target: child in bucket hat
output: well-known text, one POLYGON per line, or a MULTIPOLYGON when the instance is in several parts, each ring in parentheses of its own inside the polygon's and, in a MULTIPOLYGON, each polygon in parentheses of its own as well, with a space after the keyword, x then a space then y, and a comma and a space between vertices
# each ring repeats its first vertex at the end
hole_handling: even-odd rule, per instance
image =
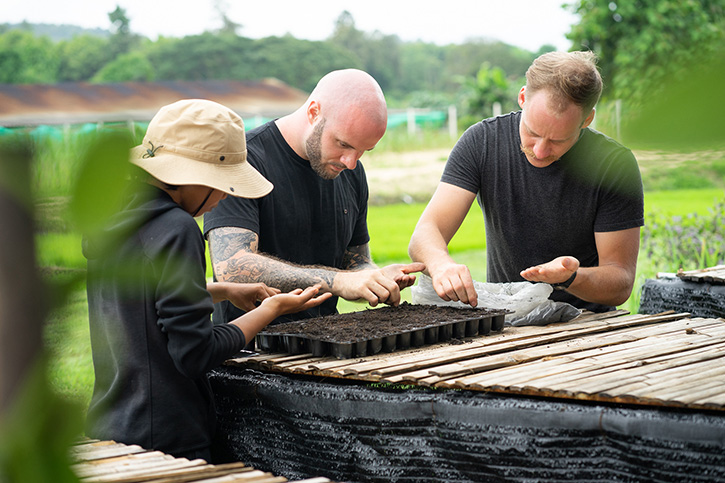
POLYGON ((109 220, 104 236, 114 240, 113 244, 84 244, 84 254, 88 260, 87 283, 91 340, 96 383, 87 416, 86 436, 136 445, 181 457, 210 459, 215 420, 213 396, 206 373, 238 353, 261 329, 278 316, 316 306, 330 297, 329 293, 317 295, 320 286, 284 293, 263 284, 207 283, 204 239, 194 217, 207 212, 228 195, 255 198, 268 194, 273 186, 247 162, 243 119, 226 107, 208 100, 182 100, 161 108, 150 122, 142 145, 131 149, 130 161, 148 174, 143 183, 129 192, 122 209, 109 220), (249 312, 225 325, 212 325, 213 302, 228 300, 249 312))

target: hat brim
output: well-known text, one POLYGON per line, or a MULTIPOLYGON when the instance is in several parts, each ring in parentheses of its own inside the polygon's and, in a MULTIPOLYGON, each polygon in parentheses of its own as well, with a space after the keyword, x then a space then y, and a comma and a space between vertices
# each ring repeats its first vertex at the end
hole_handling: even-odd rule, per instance
POLYGON ((144 144, 131 149, 130 156, 130 162, 140 167, 159 180, 172 185, 198 185, 207 186, 224 192, 232 196, 248 198, 259 198, 268 194, 274 186, 246 161, 226 164, 211 163, 188 158, 171 152, 160 152, 153 156, 143 157, 148 152, 144 144))

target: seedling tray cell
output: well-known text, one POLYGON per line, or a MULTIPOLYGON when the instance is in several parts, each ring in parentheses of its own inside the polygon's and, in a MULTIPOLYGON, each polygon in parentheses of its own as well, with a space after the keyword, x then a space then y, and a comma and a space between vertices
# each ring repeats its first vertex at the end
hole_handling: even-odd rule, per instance
POLYGON ((267 352, 283 352, 293 354, 309 353, 317 357, 331 355, 340 359, 368 356, 382 352, 386 353, 458 339, 483 335, 502 330, 506 310, 490 309, 463 309, 424 305, 413 305, 405 302, 397 307, 386 307, 284 323, 268 327, 257 335, 256 342, 259 350, 267 352))

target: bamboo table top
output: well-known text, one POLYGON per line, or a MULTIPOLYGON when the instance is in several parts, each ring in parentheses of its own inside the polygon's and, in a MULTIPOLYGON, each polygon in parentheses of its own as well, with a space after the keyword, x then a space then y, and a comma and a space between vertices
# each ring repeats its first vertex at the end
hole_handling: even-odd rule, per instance
MULTIPOLYGON (((159 483, 179 483, 186 482, 209 483, 232 482, 263 483, 277 483, 288 482, 286 478, 267 473, 241 463, 232 463, 217 465, 208 464, 204 459, 189 460, 185 458, 176 458, 158 451, 150 451, 135 445, 126 445, 112 441, 84 440, 71 447, 71 456, 74 462, 72 469, 82 483, 134 483, 138 482, 159 483)), ((297 481, 296 483, 328 483, 332 480, 322 477, 297 481)))
POLYGON ((725 284, 725 265, 719 265, 717 266, 710 267, 703 269, 685 271, 681 270, 677 272, 676 276, 683 280, 697 282, 703 282, 719 284, 725 284))
POLYGON ((502 332, 470 338, 455 344, 450 342, 390 353, 383 353, 355 359, 337 359, 330 356, 313 358, 310 354, 261 354, 229 360, 227 364, 277 372, 380 382, 535 396, 644 405, 714 410, 725 410, 725 319, 692 318, 688 313, 666 313, 654 315, 630 314, 624 310, 601 314, 586 313, 569 322, 539 327, 506 327, 502 332))

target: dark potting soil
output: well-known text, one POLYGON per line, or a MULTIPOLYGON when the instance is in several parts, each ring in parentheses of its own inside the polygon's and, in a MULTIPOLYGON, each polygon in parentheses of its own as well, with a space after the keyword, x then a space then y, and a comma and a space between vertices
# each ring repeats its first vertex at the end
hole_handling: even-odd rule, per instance
POLYGON ((397 307, 389 306, 348 313, 338 314, 269 326, 262 331, 261 335, 291 335, 336 343, 345 343, 389 336, 420 329, 445 325, 453 322, 505 315, 506 311, 502 310, 482 308, 463 308, 429 305, 420 305, 403 302, 397 307))

